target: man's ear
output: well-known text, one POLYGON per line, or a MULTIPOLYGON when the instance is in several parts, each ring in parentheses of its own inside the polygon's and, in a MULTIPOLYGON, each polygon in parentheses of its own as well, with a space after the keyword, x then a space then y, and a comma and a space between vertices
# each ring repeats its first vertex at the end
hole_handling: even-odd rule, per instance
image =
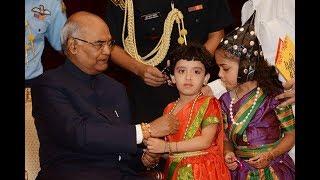
POLYGON ((78 50, 77 47, 77 41, 76 41, 73 39, 68 39, 67 44, 68 51, 72 53, 70 54, 76 54, 78 50))
POLYGON ((204 79, 203 85, 207 85, 208 82, 210 78, 210 74, 208 73, 207 73, 204 79))
POLYGON ((174 75, 170 74, 170 77, 173 84, 177 83, 176 82, 174 75))

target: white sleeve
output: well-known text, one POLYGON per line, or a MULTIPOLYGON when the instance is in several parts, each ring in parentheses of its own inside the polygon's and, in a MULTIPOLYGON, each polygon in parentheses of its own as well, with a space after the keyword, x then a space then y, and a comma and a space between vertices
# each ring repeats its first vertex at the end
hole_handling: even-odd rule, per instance
POLYGON ((222 94, 228 91, 226 89, 225 87, 221 80, 222 79, 218 79, 209 83, 208 84, 208 85, 211 89, 213 92, 213 94, 218 100, 222 94))
POLYGON ((138 124, 136 126, 135 124, 136 130, 136 140, 137 144, 138 144, 142 143, 143 139, 143 136, 141 126, 142 125, 138 124))

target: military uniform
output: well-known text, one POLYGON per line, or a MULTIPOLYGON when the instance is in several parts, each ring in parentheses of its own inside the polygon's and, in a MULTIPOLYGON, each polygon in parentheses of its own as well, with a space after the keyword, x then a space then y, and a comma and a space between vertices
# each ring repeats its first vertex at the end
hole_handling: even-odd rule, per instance
POLYGON ((47 38, 51 45, 56 51, 61 51, 60 32, 66 20, 65 7, 62 0, 25 0, 25 77, 26 83, 30 81, 38 76, 43 73, 43 67, 41 61, 41 57, 45 44, 45 37, 47 38))
MULTIPOLYGON (((233 20, 227 4, 225 0, 190 0, 186 1, 178 0, 173 0, 175 7, 183 13, 185 28, 188 30, 187 41, 196 41, 201 43, 205 43, 210 32, 218 31, 231 24, 233 20)), ((171 9, 171 1, 167 0, 134 0, 135 27, 137 47, 140 55, 143 56, 150 52, 155 47, 162 35, 164 22, 171 9)), ((178 92, 175 87, 171 87, 165 84, 159 87, 152 87, 147 85, 138 77, 132 74, 129 79, 129 84, 130 88, 129 95, 131 102, 133 113, 135 116, 136 123, 143 121, 148 122, 162 115, 163 110, 167 104, 178 98, 178 92)), ((112 0, 114 2, 109 1, 106 20, 114 39, 115 38, 118 45, 122 46, 122 34, 123 16, 124 12, 116 2, 124 2, 112 0)), ((177 44, 178 34, 177 25, 175 24, 172 31, 170 47, 168 54, 177 44)), ((156 67, 161 71, 166 65, 165 60, 156 67)))

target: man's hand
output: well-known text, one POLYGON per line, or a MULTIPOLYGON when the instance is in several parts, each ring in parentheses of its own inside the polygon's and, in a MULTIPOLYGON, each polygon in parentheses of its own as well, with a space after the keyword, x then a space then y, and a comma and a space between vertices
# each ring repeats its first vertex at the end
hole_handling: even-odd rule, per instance
POLYGON ((161 156, 161 154, 157 154, 149 152, 148 150, 144 150, 144 152, 141 158, 141 160, 145 167, 146 166, 148 168, 149 168, 153 167, 157 165, 161 156))
POLYGON ((286 91, 283 93, 275 97, 278 100, 283 100, 281 99, 285 100, 285 101, 281 103, 278 107, 284 107, 288 105, 296 103, 295 102, 295 79, 292 79, 288 81, 284 83, 283 82, 283 86, 286 91))
POLYGON ((138 75, 143 79, 146 84, 150 86, 157 87, 167 82, 168 77, 166 76, 160 71, 155 67, 148 65, 143 65, 143 66, 140 71, 138 75))
POLYGON ((174 115, 168 114, 160 117, 150 123, 151 137, 163 137, 170 134, 174 134, 178 129, 179 125, 179 122, 174 115))
POLYGON ((225 162, 228 168, 232 171, 233 171, 238 167, 238 163, 237 163, 235 154, 233 152, 229 152, 225 154, 225 162))
POLYGON ((212 89, 207 85, 201 88, 201 93, 202 91, 203 95, 208 96, 214 96, 213 93, 212 89))

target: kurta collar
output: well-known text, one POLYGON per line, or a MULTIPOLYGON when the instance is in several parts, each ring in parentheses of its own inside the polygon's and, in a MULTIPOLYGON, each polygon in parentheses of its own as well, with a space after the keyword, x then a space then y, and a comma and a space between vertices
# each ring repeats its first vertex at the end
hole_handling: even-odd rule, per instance
POLYGON ((79 79, 84 81, 89 82, 96 78, 97 75, 90 75, 84 72, 75 65, 68 59, 65 61, 64 68, 65 68, 74 76, 79 79))

